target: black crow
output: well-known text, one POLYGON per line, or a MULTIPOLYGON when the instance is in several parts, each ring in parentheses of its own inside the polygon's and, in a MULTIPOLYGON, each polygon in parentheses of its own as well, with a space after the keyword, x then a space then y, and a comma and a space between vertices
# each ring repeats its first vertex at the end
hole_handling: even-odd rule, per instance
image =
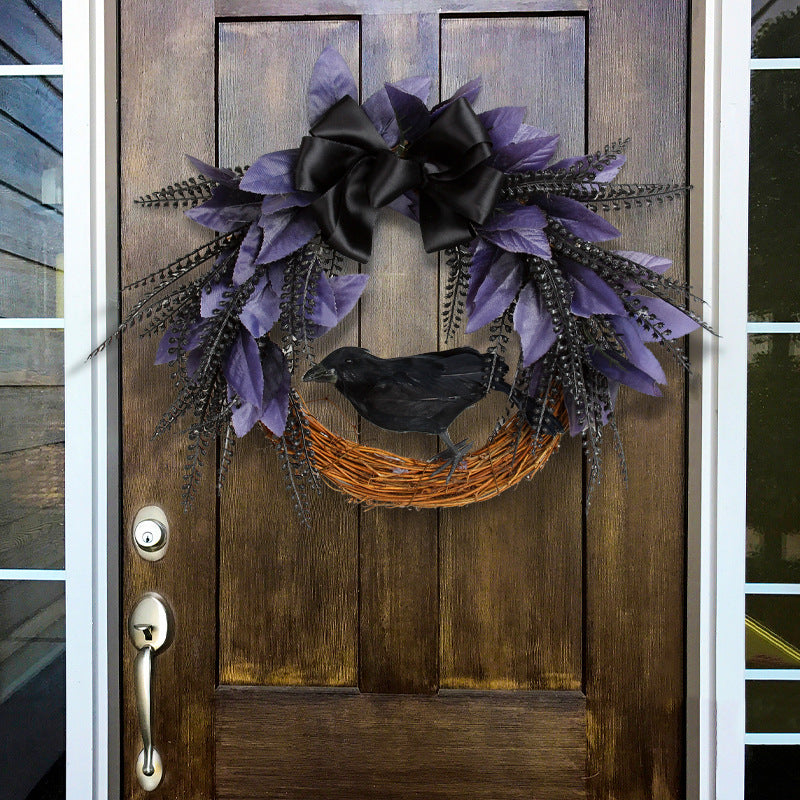
MULTIPOLYGON (((465 410, 479 401, 492 389, 512 395, 512 387, 503 379, 509 368, 500 358, 467 347, 390 359, 379 358, 365 349, 356 347, 343 347, 334 351, 305 373, 302 380, 333 383, 364 418, 383 429, 399 432, 419 432, 437 434, 448 449, 438 457, 446 460, 441 469, 450 466, 449 478, 465 453, 471 448, 471 442, 465 440, 457 444, 453 443, 448 432, 449 425, 465 410)), ((541 429, 547 433, 557 433, 564 430, 552 414, 546 412, 541 429)))

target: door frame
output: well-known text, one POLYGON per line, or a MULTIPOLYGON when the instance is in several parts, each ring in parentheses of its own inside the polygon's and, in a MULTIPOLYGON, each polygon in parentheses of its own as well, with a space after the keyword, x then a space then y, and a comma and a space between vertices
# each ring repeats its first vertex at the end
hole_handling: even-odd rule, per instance
MULTIPOLYGON (((692 3, 691 50, 690 180, 695 186, 689 206, 689 252, 692 281, 709 304, 710 322, 725 338, 692 335, 689 346, 696 373, 688 389, 687 712, 687 798, 742 800, 744 783, 744 605, 747 228, 747 173, 741 169, 741 153, 747 152, 749 97, 749 0, 698 0, 692 3)), ((115 325, 118 263, 117 138, 117 0, 63 0, 65 97, 64 120, 65 258, 66 460, 67 704, 67 800, 116 800, 119 796, 119 681, 129 665, 119 662, 119 535, 119 531, 118 367, 116 347, 86 365, 85 354, 115 325)))

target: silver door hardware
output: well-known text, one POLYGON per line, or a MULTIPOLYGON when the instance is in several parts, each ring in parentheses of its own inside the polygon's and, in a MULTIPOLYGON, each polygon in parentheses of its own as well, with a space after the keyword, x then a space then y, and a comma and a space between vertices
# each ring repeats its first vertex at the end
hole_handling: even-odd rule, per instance
POLYGON ((140 557, 149 561, 156 561, 162 559, 165 555, 169 539, 169 525, 165 514, 162 509, 156 506, 148 506, 139 510, 134 520, 132 528, 133 542, 135 548, 140 557))
POLYGON ((174 623, 171 611, 162 597, 154 592, 147 592, 139 600, 130 614, 128 625, 129 636, 138 651, 134 661, 134 681, 136 702, 143 747, 138 757, 135 770, 140 786, 146 791, 152 791, 158 787, 163 776, 162 758, 153 744, 152 725, 152 682, 153 660, 156 652, 169 646, 173 633, 174 623))

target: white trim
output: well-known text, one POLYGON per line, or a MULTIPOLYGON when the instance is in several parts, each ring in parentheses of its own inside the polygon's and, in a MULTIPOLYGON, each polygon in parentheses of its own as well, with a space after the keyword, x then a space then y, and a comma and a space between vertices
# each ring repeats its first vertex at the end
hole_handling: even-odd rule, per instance
POLYGON ((795 70, 800 69, 800 58, 754 58, 750 60, 750 68, 753 70, 795 70))
POLYGON ((748 170, 741 168, 742 154, 749 154, 750 0, 714 0, 719 28, 719 162, 715 192, 717 200, 719 293, 718 297, 719 367, 717 392, 718 412, 717 429, 725 434, 717 437, 717 476, 714 488, 716 512, 716 632, 715 643, 716 715, 716 797, 720 800, 742 800, 744 795, 745 667, 745 518, 747 342, 748 235, 748 170))
POLYGON ((62 65, 27 65, 0 65, 0 78, 5 77, 15 77, 30 76, 34 77, 43 76, 60 76, 64 74, 64 69, 62 65))
POLYGON ((65 432, 66 628, 67 652, 67 755, 66 800, 108 800, 118 797, 117 669, 116 534, 117 505, 116 426, 108 422, 117 416, 113 354, 87 363, 87 355, 114 321, 116 274, 116 16, 114 0, 63 0, 64 86, 64 171, 65 265, 64 276, 65 432))
POLYGON ((777 333, 792 334, 800 333, 800 323, 790 322, 751 322, 747 324, 747 334, 773 334, 777 333))
POLYGON ((800 584, 794 583, 747 583, 745 586, 745 593, 751 595, 800 595, 800 584))
POLYGON ((0 581, 12 580, 37 581, 64 581, 66 576, 65 570, 53 569, 5 569, 0 569, 0 581))
POLYGON ((745 676, 746 680, 762 680, 800 681, 800 669, 745 669, 745 676))
POLYGON ((0 318, 0 329, 64 329, 64 318, 0 318))
POLYGON ((800 733, 749 733, 744 736, 744 744, 749 745, 800 745, 800 733))

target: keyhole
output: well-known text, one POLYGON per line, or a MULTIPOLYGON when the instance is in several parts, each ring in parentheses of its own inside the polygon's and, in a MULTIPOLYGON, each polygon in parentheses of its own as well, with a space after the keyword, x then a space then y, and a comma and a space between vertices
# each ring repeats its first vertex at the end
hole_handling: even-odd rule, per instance
POLYGON ((140 624, 134 626, 137 630, 141 631, 143 635, 146 642, 153 642, 153 626, 148 624, 140 624))

